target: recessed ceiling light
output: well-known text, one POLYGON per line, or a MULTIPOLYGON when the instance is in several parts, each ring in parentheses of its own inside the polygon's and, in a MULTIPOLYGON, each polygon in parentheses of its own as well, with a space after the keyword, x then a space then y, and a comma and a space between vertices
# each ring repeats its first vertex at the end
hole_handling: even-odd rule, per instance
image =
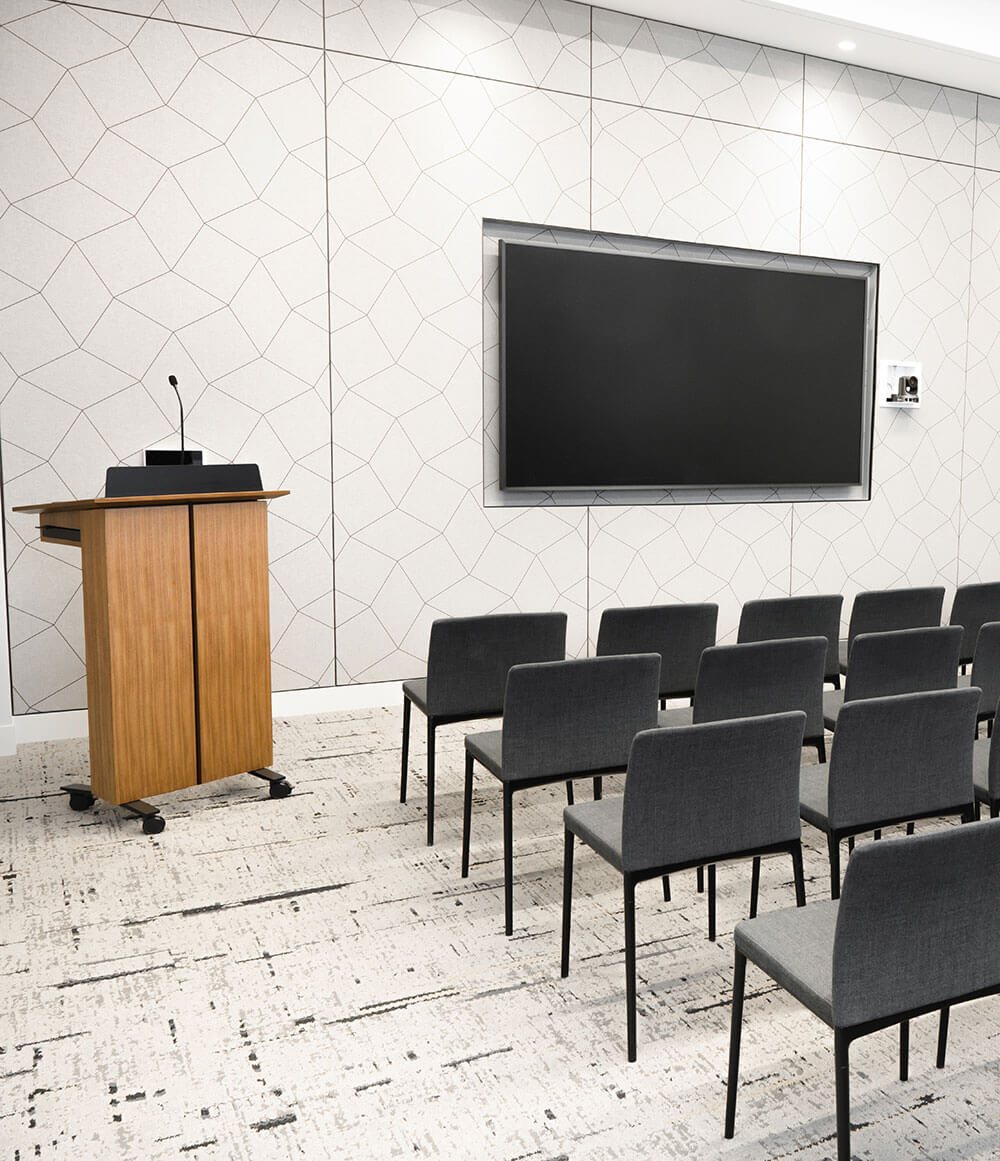
POLYGON ((839 42, 837 46, 839 50, 846 52, 850 52, 856 49, 856 43, 848 38, 839 42))

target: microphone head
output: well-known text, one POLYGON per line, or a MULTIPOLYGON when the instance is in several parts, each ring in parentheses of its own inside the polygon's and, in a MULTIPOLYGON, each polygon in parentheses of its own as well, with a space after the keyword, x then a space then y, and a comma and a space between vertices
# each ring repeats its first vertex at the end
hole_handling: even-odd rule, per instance
POLYGON ((168 377, 168 382, 171 387, 177 388, 178 382, 176 376, 171 373, 168 377))

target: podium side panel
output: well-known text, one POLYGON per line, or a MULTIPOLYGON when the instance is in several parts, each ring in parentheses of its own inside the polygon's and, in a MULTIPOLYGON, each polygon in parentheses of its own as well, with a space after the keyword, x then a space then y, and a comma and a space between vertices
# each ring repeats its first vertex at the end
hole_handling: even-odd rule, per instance
POLYGON ((263 501, 192 505, 199 733, 202 782, 268 766, 273 760, 271 706, 268 563, 267 554, 267 507, 263 501))
POLYGON ((86 514, 84 530, 84 594, 87 641, 92 765, 92 787, 96 795, 114 803, 126 802, 190 786, 197 782, 189 518, 186 506, 124 509, 86 514), (91 552, 90 532, 101 528, 91 552), (92 636, 97 646, 97 658, 91 656, 92 636))

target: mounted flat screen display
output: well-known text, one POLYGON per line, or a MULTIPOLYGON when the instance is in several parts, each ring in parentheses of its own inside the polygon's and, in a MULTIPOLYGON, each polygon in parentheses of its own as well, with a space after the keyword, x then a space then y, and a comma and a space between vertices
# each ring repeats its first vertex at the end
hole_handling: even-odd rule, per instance
POLYGON ((866 277, 638 255, 609 251, 501 241, 501 487, 507 489, 576 489, 858 485, 868 479, 874 361, 874 284, 866 277))

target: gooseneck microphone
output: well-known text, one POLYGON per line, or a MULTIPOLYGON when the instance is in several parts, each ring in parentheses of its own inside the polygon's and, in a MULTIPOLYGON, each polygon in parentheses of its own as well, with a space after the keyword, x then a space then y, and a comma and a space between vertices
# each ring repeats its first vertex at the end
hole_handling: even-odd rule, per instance
POLYGON ((180 415, 180 427, 181 463, 185 462, 184 454, 185 450, 184 421, 184 412, 183 405, 178 388, 178 382, 177 377, 173 374, 168 375, 168 383, 174 390, 178 400, 180 415))

